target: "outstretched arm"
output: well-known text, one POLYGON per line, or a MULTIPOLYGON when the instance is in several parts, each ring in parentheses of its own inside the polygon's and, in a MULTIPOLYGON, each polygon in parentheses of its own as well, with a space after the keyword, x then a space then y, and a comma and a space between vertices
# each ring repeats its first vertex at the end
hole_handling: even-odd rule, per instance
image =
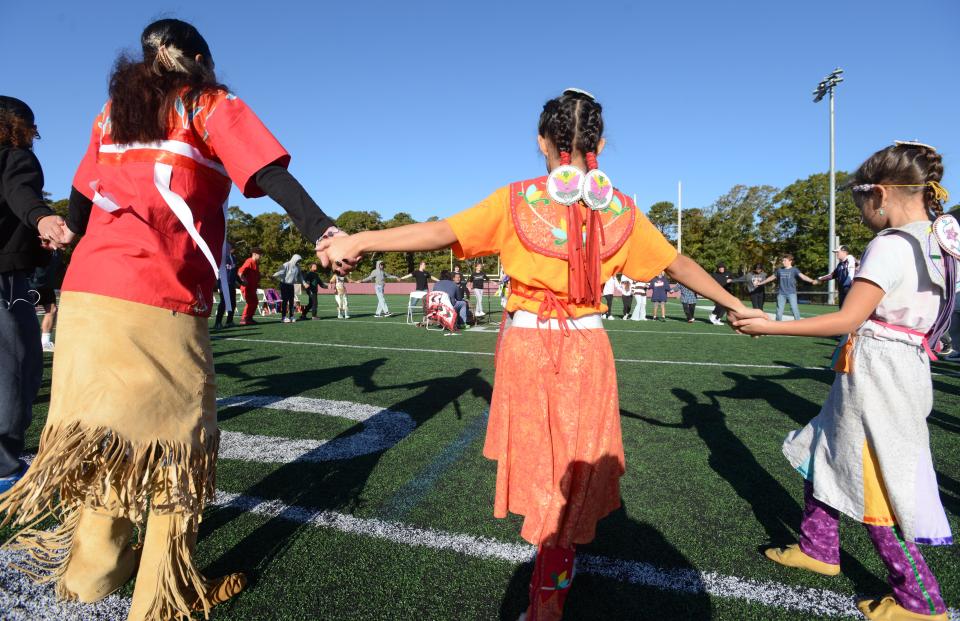
POLYGON ((852 332, 871 316, 884 296, 884 290, 869 280, 856 280, 845 300, 844 305, 839 311, 801 320, 785 322, 771 321, 766 318, 755 318, 735 320, 733 324, 742 332, 753 335, 772 334, 800 336, 814 336, 831 337, 852 332))
POLYGON ((374 231, 367 231, 344 237, 325 238, 318 246, 318 252, 326 253, 337 270, 341 270, 345 262, 349 263, 366 253, 375 252, 404 251, 408 252, 429 251, 446 248, 455 243, 457 239, 452 229, 444 219, 433 222, 417 223, 389 229, 374 231))
POLYGON ((666 273, 672 278, 697 293, 728 309, 738 315, 748 312, 742 302, 719 285, 701 266, 691 259, 681 254, 677 256, 674 260, 666 269, 666 273))
POLYGON ((817 284, 818 280, 809 277, 801 272, 798 272, 799 277, 806 282, 810 284, 817 284))

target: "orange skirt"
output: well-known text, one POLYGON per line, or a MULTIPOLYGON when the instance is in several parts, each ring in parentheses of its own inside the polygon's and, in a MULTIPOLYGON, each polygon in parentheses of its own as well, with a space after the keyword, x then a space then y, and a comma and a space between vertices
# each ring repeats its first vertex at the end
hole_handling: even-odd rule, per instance
POLYGON ((626 472, 621 433, 616 373, 610 343, 604 330, 573 330, 566 338, 558 329, 508 328, 503 336, 498 354, 493 396, 483 456, 498 461, 494 515, 502 519, 509 512, 525 516, 521 536, 531 544, 564 547, 593 541, 597 522, 620 506, 619 478, 626 472), (560 367, 556 373, 551 350, 560 367))

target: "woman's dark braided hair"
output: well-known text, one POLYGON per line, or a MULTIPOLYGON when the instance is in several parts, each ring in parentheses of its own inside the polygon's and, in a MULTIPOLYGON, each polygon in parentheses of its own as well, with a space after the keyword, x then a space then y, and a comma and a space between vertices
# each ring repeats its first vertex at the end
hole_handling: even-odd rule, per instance
POLYGON ((923 192, 925 207, 936 217, 942 215, 943 209, 941 202, 936 198, 934 188, 927 184, 931 182, 939 183, 942 179, 944 171, 941 154, 931 147, 913 143, 899 143, 876 152, 865 161, 853 175, 852 185, 867 184, 914 185, 919 187, 905 187, 897 189, 913 193, 923 192))
POLYGON ((602 105, 590 96, 576 90, 567 90, 560 96, 545 102, 539 121, 538 128, 539 135, 550 140, 560 152, 572 153, 577 152, 584 156, 588 153, 595 153, 603 132, 602 105))

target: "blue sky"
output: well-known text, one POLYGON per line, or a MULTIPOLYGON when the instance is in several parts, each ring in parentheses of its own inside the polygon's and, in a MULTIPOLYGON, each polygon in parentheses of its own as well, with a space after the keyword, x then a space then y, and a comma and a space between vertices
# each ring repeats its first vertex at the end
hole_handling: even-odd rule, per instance
MULTIPOLYGON (((535 146, 536 121, 543 102, 569 85, 592 91, 604 105, 609 145, 599 162, 623 191, 636 194, 643 209, 659 200, 675 200, 677 181, 684 180, 684 208, 706 206, 737 183, 783 185, 828 167, 828 112, 826 103, 812 104, 810 93, 820 79, 838 65, 847 72, 837 96, 837 162, 840 169, 854 169, 868 154, 896 139, 918 139, 942 149, 947 170, 944 185, 960 198, 953 167, 960 164, 960 125, 957 121, 960 3, 953 0, 753 2, 365 2, 122 2, 102 0, 94 4, 58 1, 5 3, 0 28, 0 92, 25 99, 34 108, 43 137, 36 147, 46 173, 48 191, 56 198, 68 196, 71 177, 88 138, 90 123, 104 101, 110 66, 121 49, 139 50, 139 33, 153 18, 176 17, 193 22, 209 41, 220 78, 253 107, 293 156, 291 170, 326 211, 334 216, 347 209, 376 209, 387 218, 402 210, 419 218, 452 215, 512 180, 540 175, 545 168, 535 146)), ((268 199, 244 200, 235 190, 231 203, 255 213, 279 208, 268 199)))

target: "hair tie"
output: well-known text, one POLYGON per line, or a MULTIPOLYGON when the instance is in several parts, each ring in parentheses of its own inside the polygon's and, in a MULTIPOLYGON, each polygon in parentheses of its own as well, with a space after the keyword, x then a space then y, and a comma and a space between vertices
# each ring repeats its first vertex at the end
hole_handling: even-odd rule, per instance
POLYGON ((596 156, 595 152, 588 152, 585 157, 586 162, 588 170, 589 171, 597 169, 598 167, 596 156))
POLYGON ((560 151, 560 165, 570 165, 571 161, 571 156, 569 152, 564 151, 560 151))
POLYGON ((934 195, 934 199, 939 202, 943 203, 949 200, 949 194, 947 190, 941 185, 936 181, 930 181, 925 184, 932 189, 934 195))

